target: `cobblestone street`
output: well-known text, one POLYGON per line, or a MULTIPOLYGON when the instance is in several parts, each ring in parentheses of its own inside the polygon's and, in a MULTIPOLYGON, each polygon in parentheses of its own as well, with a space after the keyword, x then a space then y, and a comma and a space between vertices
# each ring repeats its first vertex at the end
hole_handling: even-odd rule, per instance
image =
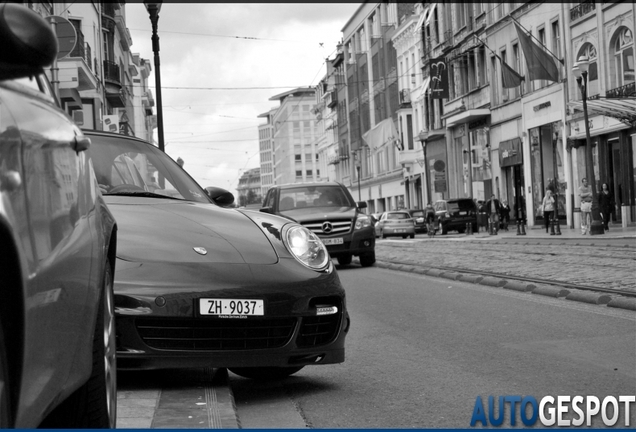
POLYGON ((553 244, 538 242, 547 238, 536 233, 528 235, 523 243, 516 243, 509 240, 515 233, 507 232, 494 236, 480 234, 469 237, 456 235, 438 236, 430 239, 424 235, 419 235, 413 240, 378 240, 376 247, 376 259, 380 261, 464 270, 489 272, 525 278, 535 278, 595 287, 609 288, 636 292, 636 239, 627 246, 607 246, 609 236, 593 238, 596 242, 593 246, 585 243, 590 238, 575 239, 565 230, 562 243, 552 236, 553 244))

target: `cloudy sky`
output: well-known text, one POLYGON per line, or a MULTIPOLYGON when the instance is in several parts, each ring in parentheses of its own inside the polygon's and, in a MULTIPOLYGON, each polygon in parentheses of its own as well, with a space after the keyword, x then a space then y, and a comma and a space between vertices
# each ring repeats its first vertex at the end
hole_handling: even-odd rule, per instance
MULTIPOLYGON (((165 151, 175 160, 180 156, 185 162, 184 168, 204 187, 212 185, 225 188, 236 194, 238 179, 244 170, 259 167, 258 126, 266 121, 259 116, 278 105, 278 101, 268 101, 271 97, 297 87, 314 86, 325 76, 325 59, 334 57, 337 43, 342 39, 341 30, 359 7, 359 3, 344 3, 310 4, 206 3, 184 4, 167 2, 161 8, 158 29, 160 40, 160 66, 162 91, 165 151)), ((153 68, 149 82, 156 100, 150 19, 143 4, 128 2, 126 6, 126 20, 133 42, 131 50, 150 60, 153 68)))

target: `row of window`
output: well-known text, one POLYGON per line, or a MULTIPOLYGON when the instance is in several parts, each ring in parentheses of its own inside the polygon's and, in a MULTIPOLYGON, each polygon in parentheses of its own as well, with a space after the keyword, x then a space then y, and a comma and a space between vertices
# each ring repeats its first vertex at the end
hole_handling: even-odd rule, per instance
MULTIPOLYGON (((297 178, 302 178, 303 174, 303 171, 301 170, 297 170, 296 169, 295 174, 297 178)), ((311 170, 306 170, 306 176, 308 177, 313 176, 313 170, 309 169, 311 170)), ((320 171, 318 168, 316 171, 316 176, 319 177, 320 177, 320 171)))

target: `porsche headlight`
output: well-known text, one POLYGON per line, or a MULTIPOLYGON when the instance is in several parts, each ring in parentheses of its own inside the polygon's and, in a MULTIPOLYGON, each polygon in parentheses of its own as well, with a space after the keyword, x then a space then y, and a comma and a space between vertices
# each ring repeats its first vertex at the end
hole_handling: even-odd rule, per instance
POLYGON ((291 225, 286 231, 284 235, 284 243, 288 249, 296 259, 304 265, 314 270, 321 270, 326 267, 330 259, 327 249, 319 238, 312 232, 303 226, 297 225, 291 225))

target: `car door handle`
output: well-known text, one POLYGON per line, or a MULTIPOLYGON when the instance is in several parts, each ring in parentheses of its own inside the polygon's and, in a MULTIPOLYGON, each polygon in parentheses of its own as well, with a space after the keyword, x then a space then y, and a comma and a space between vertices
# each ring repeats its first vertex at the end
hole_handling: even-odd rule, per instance
POLYGON ((76 136, 73 143, 72 142, 71 147, 78 153, 84 151, 88 149, 91 143, 91 139, 83 136, 76 136))

